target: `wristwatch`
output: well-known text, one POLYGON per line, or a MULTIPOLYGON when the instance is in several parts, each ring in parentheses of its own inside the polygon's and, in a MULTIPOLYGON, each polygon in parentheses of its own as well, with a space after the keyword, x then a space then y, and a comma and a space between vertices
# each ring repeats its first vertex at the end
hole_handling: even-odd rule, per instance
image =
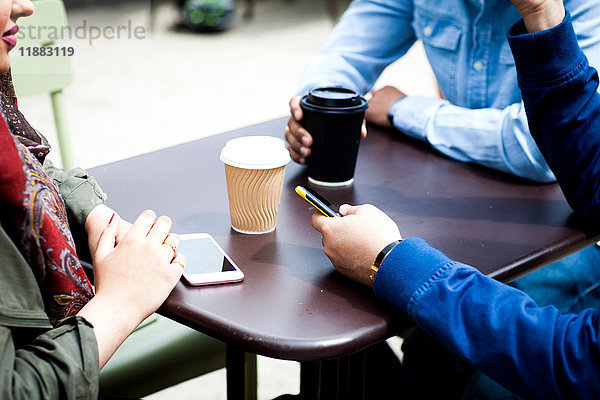
POLYGON ((370 268, 371 273, 370 276, 370 281, 373 282, 376 274, 381 264, 387 255, 395 246, 399 244, 403 240, 396 240, 391 243, 387 245, 384 249, 379 252, 372 264, 370 268))

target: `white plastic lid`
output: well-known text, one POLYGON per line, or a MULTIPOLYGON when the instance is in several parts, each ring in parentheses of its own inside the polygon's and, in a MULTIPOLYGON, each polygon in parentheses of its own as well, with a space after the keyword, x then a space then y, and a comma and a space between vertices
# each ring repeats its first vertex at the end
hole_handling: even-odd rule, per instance
POLYGON ((222 162, 235 167, 249 169, 268 169, 280 167, 289 163, 291 158, 283 140, 277 137, 265 136, 247 136, 229 140, 221 151, 220 158, 222 162))

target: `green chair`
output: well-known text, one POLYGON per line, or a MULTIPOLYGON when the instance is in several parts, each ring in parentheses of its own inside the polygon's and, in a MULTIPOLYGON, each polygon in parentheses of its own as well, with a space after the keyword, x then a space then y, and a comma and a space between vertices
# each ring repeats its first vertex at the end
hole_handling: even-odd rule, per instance
POLYGON ((35 11, 33 15, 19 20, 18 47, 11 52, 11 68, 16 92, 18 97, 42 93, 50 93, 63 168, 73 168, 73 159, 67 124, 66 111, 63 89, 72 82, 72 71, 70 58, 66 52, 64 45, 56 39, 63 37, 63 30, 68 26, 66 12, 61 0, 34 0, 35 11), (51 56, 35 56, 31 53, 42 47, 53 50, 45 50, 56 52, 51 56))

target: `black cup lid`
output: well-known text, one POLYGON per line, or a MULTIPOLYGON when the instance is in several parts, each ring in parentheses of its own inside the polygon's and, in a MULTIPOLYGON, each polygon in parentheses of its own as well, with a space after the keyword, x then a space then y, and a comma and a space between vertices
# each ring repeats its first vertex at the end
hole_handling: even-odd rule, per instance
POLYGON ((310 90, 307 96, 306 101, 308 104, 320 107, 345 108, 358 106, 362 105, 363 101, 362 97, 357 93, 349 89, 337 87, 325 87, 323 88, 317 88, 310 90))

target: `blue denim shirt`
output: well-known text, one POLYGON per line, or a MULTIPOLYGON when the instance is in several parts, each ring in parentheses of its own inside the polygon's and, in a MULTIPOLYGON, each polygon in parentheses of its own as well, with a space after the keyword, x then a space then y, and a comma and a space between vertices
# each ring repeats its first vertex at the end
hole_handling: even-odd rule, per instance
MULTIPOLYGON (((343 85, 363 93, 369 92, 384 68, 406 53, 416 40, 422 41, 444 99, 431 97, 409 96, 392 104, 389 111, 395 127, 409 136, 428 141, 437 150, 459 161, 476 163, 501 171, 540 182, 548 182, 556 180, 529 133, 527 121, 517 83, 514 61, 506 39, 506 31, 521 17, 509 0, 355 0, 341 18, 325 45, 310 62, 303 73, 298 94, 306 93, 312 87, 323 85, 343 85)), ((592 66, 600 65, 600 9, 596 0, 565 0, 566 7, 570 10, 579 42, 592 66)))

